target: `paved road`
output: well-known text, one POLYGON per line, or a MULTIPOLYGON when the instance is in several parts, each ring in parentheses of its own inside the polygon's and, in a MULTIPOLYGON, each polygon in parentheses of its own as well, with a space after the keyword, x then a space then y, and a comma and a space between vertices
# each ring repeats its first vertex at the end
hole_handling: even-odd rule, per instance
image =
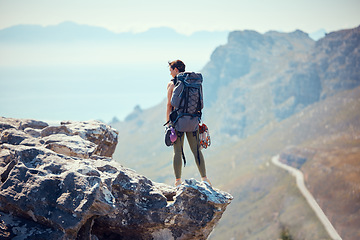
POLYGON ((279 159, 279 155, 272 157, 272 163, 277 166, 282 168, 288 171, 294 176, 295 176, 297 185, 299 189, 309 204, 316 214, 328 233, 332 239, 337 240, 342 240, 342 239, 333 226, 316 201, 312 195, 308 190, 305 185, 304 181, 304 177, 301 171, 295 168, 289 166, 280 162, 279 159))

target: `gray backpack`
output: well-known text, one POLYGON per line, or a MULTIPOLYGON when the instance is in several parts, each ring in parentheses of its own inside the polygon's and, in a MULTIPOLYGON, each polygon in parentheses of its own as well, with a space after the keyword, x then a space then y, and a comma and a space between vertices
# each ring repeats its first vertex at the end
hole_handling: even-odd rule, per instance
POLYGON ((189 72, 182 72, 177 75, 177 81, 174 88, 171 100, 171 103, 174 108, 170 115, 170 121, 174 127, 178 132, 192 132, 197 131, 199 122, 201 118, 203 105, 202 85, 203 79, 201 73, 189 72))

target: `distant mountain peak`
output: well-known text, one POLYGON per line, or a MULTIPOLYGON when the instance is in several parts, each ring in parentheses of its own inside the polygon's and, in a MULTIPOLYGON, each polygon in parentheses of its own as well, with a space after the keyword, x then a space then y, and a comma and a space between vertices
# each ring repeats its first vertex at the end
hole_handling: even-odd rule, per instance
POLYGON ((327 33, 325 29, 320 29, 314 32, 310 33, 309 32, 309 37, 316 41, 324 37, 325 37, 325 36, 327 33))
POLYGON ((307 33, 301 30, 298 29, 290 33, 289 34, 296 37, 301 38, 308 38, 309 36, 307 33))
MULTIPOLYGON (((71 21, 65 21, 58 24, 52 25, 50 26, 84 26, 86 25, 79 24, 75 22, 71 21)), ((88 26, 87 24, 86 26, 88 26)))
POLYGON ((181 33, 176 32, 173 28, 162 26, 164 27, 156 27, 150 28, 144 32, 142 33, 166 33, 179 34, 181 33))

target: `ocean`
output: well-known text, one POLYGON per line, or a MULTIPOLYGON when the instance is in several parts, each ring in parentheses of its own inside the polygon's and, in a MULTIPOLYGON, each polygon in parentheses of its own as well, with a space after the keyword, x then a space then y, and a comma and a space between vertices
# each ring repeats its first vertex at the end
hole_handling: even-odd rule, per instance
POLYGON ((94 119, 109 122, 115 117, 122 121, 138 104, 143 110, 159 103, 166 98, 166 86, 171 77, 166 62, 161 64, 141 65, 132 64, 124 65, 81 65, 6 67, 0 67, 0 116, 4 117, 37 119, 49 122, 58 122, 64 120, 84 121, 94 119))

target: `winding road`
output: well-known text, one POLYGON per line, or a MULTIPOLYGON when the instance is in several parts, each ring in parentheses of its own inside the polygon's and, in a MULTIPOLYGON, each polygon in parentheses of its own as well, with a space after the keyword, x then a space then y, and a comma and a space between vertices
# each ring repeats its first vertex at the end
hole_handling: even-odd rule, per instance
POLYGON ((296 179, 296 183, 299 189, 321 222, 324 226, 330 237, 334 240, 342 240, 342 239, 333 226, 316 201, 312 195, 305 186, 303 173, 299 170, 282 163, 279 160, 279 155, 272 157, 272 163, 277 166, 286 170, 292 174, 296 179))

